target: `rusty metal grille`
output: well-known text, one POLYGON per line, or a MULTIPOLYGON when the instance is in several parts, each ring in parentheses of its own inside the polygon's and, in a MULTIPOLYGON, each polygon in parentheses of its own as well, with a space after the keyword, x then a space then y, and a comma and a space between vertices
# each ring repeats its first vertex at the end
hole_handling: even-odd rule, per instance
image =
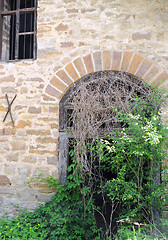
POLYGON ((100 135, 119 127, 123 123, 118 123, 115 119, 116 113, 113 109, 123 110, 127 111, 131 111, 131 103, 133 102, 133 98, 136 96, 150 103, 150 98, 149 96, 152 91, 146 83, 139 78, 128 73, 115 71, 104 71, 100 72, 96 72, 88 75, 78 81, 70 88, 68 90, 61 100, 60 103, 60 113, 59 132, 69 131, 69 137, 71 137, 73 131, 75 131, 78 125, 82 124, 82 119, 74 114, 74 108, 78 107, 78 115, 85 114, 83 121, 87 121, 89 123, 86 131, 89 131, 88 136, 90 136, 91 132, 96 132, 88 129, 96 125, 100 135), (79 123, 74 119, 80 119, 79 123))
POLYGON ((1 34, 0 36, 1 40, 1 60, 7 60, 30 59, 36 59, 36 30, 37 8, 37 0, 0 0, 1 5, 1 9, 0 16, 1 14, 0 24, 1 30, 0 28, 1 34))

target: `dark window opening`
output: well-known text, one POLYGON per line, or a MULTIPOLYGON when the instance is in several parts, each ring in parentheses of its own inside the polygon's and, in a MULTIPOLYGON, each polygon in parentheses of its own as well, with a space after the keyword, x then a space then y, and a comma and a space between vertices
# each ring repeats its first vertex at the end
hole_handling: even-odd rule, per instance
POLYGON ((37 7, 37 0, 0 0, 1 8, 0 28, 1 60, 8 60, 29 59, 36 59, 36 29, 37 7))
POLYGON ((29 8, 31 8, 35 6, 34 0, 22 0, 20 3, 20 9, 29 8))
POLYGON ((4 10, 5 11, 9 11, 16 10, 16 4, 17 0, 5 0, 4 3, 3 11, 4 10))

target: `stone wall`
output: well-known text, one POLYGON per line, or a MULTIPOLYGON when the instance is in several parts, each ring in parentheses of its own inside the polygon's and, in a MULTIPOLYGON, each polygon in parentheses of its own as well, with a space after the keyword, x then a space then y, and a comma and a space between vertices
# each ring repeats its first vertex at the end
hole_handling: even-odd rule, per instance
POLYGON ((51 197, 53 191, 35 178, 39 173, 44 176, 52 175, 58 178, 58 133, 59 111, 59 100, 70 86, 81 77, 91 72, 102 70, 116 69, 130 72, 150 83, 155 83, 168 89, 167 65, 168 61, 168 32, 167 28, 168 16, 168 4, 167 0, 54 0, 38 0, 37 41, 37 60, 23 60, 15 62, 1 62, 0 67, 0 186, 0 212, 8 212, 11 216, 24 208, 31 210, 51 197), (16 98, 12 105, 12 114, 15 125, 11 123, 10 114, 3 123, 7 108, 6 93, 10 102, 17 93, 16 98))

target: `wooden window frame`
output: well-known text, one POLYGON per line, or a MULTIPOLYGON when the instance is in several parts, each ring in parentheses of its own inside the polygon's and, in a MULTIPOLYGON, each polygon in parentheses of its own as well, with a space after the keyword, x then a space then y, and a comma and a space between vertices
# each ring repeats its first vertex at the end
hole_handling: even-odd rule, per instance
MULTIPOLYGON (((33 60, 37 58, 37 0, 34 0, 34 7, 28 8, 20 8, 20 1, 22 0, 16 0, 16 10, 5 11, 4 8, 4 4, 5 0, 0 0, 0 59, 3 60, 7 61, 26 60, 33 60), (14 49, 15 54, 13 59, 2 59, 2 46, 3 28, 3 17, 6 16, 13 16, 11 15, 16 15, 16 24, 15 47, 15 51, 14 49), (33 35, 33 50, 32 48, 33 53, 33 57, 25 58, 27 57, 19 58, 19 36, 22 36, 20 35, 24 36, 29 35, 33 35), (33 13, 34 15, 34 22, 33 31, 29 32, 26 32, 26 31, 25 28, 23 32, 19 32, 20 24, 20 14, 24 14, 25 13, 33 13)), ((25 45, 26 47, 26 42, 25 45)))

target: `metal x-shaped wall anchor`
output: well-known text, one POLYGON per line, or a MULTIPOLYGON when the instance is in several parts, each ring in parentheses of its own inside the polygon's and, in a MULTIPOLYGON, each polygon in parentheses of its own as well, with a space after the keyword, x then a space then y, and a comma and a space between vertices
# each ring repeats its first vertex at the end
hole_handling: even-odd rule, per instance
POLYGON ((11 106, 15 99, 17 95, 16 94, 11 102, 9 102, 8 96, 6 93, 6 97, 8 105, 8 109, 3 120, 3 123, 5 121, 8 114, 9 112, 11 119, 11 120, 14 126, 14 123, 11 111, 11 106))

